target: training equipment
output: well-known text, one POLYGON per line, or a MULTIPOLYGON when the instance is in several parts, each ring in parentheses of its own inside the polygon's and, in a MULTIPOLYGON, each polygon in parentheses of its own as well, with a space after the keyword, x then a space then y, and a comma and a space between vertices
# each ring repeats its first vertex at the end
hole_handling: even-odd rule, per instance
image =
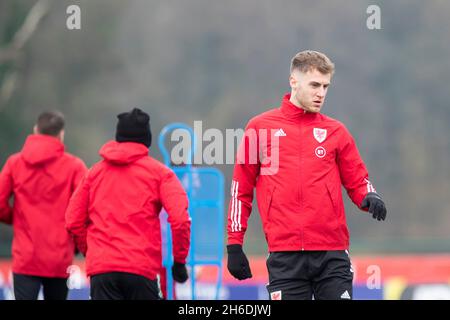
MULTIPOLYGON (((172 169, 182 183, 189 200, 189 214, 191 218, 191 245, 186 265, 190 270, 191 300, 197 299, 196 289, 196 270, 203 266, 215 266, 218 270, 215 286, 215 299, 218 300, 222 281, 222 268, 224 241, 224 178, 222 172, 216 168, 204 167, 192 167, 192 150, 196 150, 196 138, 192 128, 182 123, 172 123, 163 128, 159 136, 159 147, 166 165, 172 169), (175 166, 171 161, 170 155, 165 145, 165 136, 177 129, 184 129, 191 135, 192 147, 186 158, 188 163, 182 166, 175 166)), ((164 224, 161 228, 166 229, 165 244, 163 260, 164 267, 170 271, 173 262, 172 253, 172 244, 170 228, 164 228, 164 224)), ((167 299, 171 300, 173 296, 173 279, 169 271, 167 276, 167 299)))

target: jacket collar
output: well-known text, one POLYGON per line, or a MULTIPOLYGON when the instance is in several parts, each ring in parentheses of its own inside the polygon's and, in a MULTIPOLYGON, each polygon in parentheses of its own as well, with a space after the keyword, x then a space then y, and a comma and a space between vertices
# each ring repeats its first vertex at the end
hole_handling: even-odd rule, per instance
POLYGON ((280 109, 283 114, 286 118, 295 119, 312 119, 317 117, 317 113, 312 113, 305 110, 293 104, 290 100, 291 95, 292 94, 288 93, 283 97, 281 104, 280 109))

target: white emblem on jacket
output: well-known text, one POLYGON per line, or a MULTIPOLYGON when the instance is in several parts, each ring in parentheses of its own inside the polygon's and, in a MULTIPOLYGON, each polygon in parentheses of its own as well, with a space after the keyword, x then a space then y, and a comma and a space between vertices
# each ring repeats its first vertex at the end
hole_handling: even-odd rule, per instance
POLYGON ((327 131, 326 129, 314 128, 313 131, 314 138, 320 143, 321 143, 325 140, 327 135, 327 131))
POLYGON ((274 136, 277 137, 283 136, 287 136, 283 129, 281 127, 279 130, 275 132, 274 136))

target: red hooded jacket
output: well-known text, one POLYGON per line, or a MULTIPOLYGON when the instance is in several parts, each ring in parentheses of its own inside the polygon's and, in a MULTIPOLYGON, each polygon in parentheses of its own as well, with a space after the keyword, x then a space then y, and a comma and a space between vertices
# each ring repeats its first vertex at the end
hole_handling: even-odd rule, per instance
POLYGON ((162 206, 167 211, 173 239, 173 255, 176 262, 185 263, 190 244, 190 218, 187 211, 188 201, 185 191, 174 173, 168 168, 148 155, 148 148, 142 144, 131 142, 122 142, 110 141, 101 148, 100 154, 104 159, 92 167, 75 193, 66 212, 66 227, 74 236, 79 249, 86 257, 86 269, 88 276, 111 272, 126 272, 141 275, 153 280, 161 270, 162 261, 161 248, 161 231, 159 217, 162 206))
POLYGON ((27 139, 21 152, 13 155, 7 161, 0 175, 0 220, 12 224, 14 233, 12 249, 13 262, 12 269, 13 273, 45 277, 53 277, 64 278, 68 276, 67 268, 71 265, 74 253, 74 243, 65 227, 65 212, 71 196, 87 170, 83 161, 76 157, 64 152, 64 146, 60 140, 54 137, 46 135, 30 135, 27 139), (14 200, 12 208, 9 201, 12 195, 14 200))
POLYGON ((342 184, 352 200, 359 208, 367 192, 376 192, 368 178, 368 173, 350 133, 341 122, 319 113, 308 113, 289 102, 290 95, 286 95, 280 107, 261 114, 250 120, 246 128, 246 134, 239 150, 234 171, 228 217, 228 244, 242 244, 252 206, 253 192, 255 186, 258 206, 269 251, 326 250, 343 250, 349 248, 349 234, 346 222, 341 189, 342 184))

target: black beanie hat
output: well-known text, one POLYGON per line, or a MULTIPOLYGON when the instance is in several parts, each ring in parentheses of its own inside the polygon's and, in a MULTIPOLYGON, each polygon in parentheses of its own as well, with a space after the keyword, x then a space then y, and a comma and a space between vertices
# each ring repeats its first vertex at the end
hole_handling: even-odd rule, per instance
POLYGON ((122 113, 117 116, 118 120, 116 132, 116 142, 132 142, 141 143, 148 147, 150 147, 152 140, 150 125, 150 117, 148 114, 137 108, 135 108, 129 112, 122 113))

